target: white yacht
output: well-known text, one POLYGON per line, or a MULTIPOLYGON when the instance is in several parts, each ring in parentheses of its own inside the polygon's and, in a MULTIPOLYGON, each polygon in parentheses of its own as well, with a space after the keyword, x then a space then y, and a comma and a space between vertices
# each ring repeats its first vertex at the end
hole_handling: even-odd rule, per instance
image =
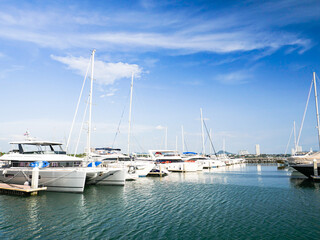
POLYGON ((94 153, 92 156, 99 161, 101 161, 103 166, 110 168, 113 167, 119 167, 124 169, 126 176, 126 180, 134 180, 138 178, 139 177, 144 177, 148 175, 150 171, 154 168, 154 163, 149 161, 150 162, 144 161, 137 161, 122 153, 121 154, 121 149, 110 148, 106 147, 101 147, 103 148, 95 148, 93 152, 94 153))
POLYGON ((39 185, 46 186, 48 191, 71 192, 78 192, 80 193, 84 191, 85 184, 110 185, 124 185, 124 172, 120 169, 112 169, 102 168, 101 166, 93 167, 87 167, 88 162, 81 158, 69 156, 66 153, 62 148, 62 144, 58 142, 43 141, 27 140, 29 141, 11 142, 14 147, 9 153, 0 157, 0 160, 6 163, 0 170, 0 182, 19 184, 23 184, 27 181, 31 181, 32 177, 32 166, 36 162, 41 163, 45 163, 43 167, 39 169, 39 185))
POLYGON ((189 162, 183 160, 177 151, 173 150, 149 150, 149 153, 152 159, 157 163, 164 166, 168 171, 175 172, 196 172, 198 169, 198 165, 197 163, 193 161, 189 162))
POLYGON ((198 167, 197 166, 197 171, 201 171, 205 168, 209 168, 206 166, 210 164, 210 159, 204 156, 198 154, 194 152, 183 152, 182 156, 181 156, 183 161, 188 162, 196 162, 198 167))
POLYGON ((0 169, 0 181, 6 183, 19 184, 23 184, 27 181, 31 181, 33 168, 31 167, 34 162, 44 162, 48 163, 48 166, 39 169, 39 185, 46 186, 48 191, 75 192, 83 192, 86 179, 86 170, 81 165, 83 159, 69 156, 61 149, 61 143, 44 141, 23 141, 19 142, 11 142, 10 144, 17 146, 8 153, 0 157, 0 161, 7 163, 0 169))
POLYGON ((218 157, 215 155, 210 155, 210 168, 214 168, 223 167, 227 166, 227 162, 229 165, 229 161, 226 159, 222 159, 218 157))
POLYGON ((165 176, 169 174, 168 170, 164 167, 161 168, 160 164, 155 162, 154 158, 152 158, 150 154, 146 153, 133 153, 132 156, 138 167, 138 168, 142 168, 146 169, 145 173, 148 174, 145 176, 165 176))

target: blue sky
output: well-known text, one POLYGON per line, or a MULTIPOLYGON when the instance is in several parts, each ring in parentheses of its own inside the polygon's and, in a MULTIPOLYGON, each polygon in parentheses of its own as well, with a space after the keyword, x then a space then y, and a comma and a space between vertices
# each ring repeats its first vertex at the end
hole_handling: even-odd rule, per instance
MULTIPOLYGON (((263 153, 284 153, 294 121, 300 126, 313 72, 320 73, 320 50, 319 46, 320 8, 319 1, 178 1, 12 1, 0 0, 0 104, 1 108, 0 129, 0 151, 8 151, 8 141, 20 139, 28 128, 32 136, 42 139, 65 141, 68 136, 82 83, 92 49, 96 49, 93 119, 94 131, 92 137, 94 147, 111 146, 124 108, 125 109, 115 147, 126 149, 130 82, 131 72, 136 72, 133 101, 132 151, 141 151, 164 147, 164 128, 168 127, 168 147, 174 150, 178 136, 178 147, 181 151, 181 125, 184 125, 186 146, 189 151, 201 151, 201 140, 200 109, 202 107, 207 126, 212 129, 215 148, 221 149, 224 138, 226 142, 226 150, 234 153, 244 148, 253 153, 255 144, 259 144, 263 153)), ((318 149, 314 102, 312 95, 300 143, 304 150, 318 149)), ((80 114, 70 148, 74 148, 82 119, 80 114)), ((82 99, 80 106, 80 113, 84 111, 86 100, 82 99)), ((85 136, 83 132, 80 149, 85 145, 85 136)), ((84 94, 88 96, 88 86, 84 94)))

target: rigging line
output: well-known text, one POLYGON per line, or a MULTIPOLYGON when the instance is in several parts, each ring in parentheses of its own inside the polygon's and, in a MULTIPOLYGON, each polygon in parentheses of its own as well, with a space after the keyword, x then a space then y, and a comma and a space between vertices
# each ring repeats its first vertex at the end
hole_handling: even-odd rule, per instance
POLYGON ((85 110, 83 117, 82 123, 80 129, 77 143, 75 149, 74 157, 75 155, 76 157, 76 155, 78 148, 81 136, 82 130, 83 130, 83 126, 84 124, 87 111, 87 110, 89 103, 89 95, 88 98, 85 110))
POLYGON ((287 144, 285 152, 285 156, 287 153, 288 149, 291 139, 294 129, 293 127, 291 131, 291 132, 288 143, 287 144))
POLYGON ((21 172, 23 173, 23 171, 21 170, 19 171, 10 178, 6 180, 1 181, 1 182, 6 183, 8 183, 14 178, 21 172))
MULTIPOLYGON (((313 83, 313 81, 311 81, 310 89, 309 92, 306 105, 305 108, 303 117, 299 131, 298 137, 297 141, 296 148, 299 144, 300 139, 303 126, 306 114, 306 113, 308 106, 309 101, 312 89, 313 83)), ((296 150, 295 148, 295 153, 297 150, 297 149, 296 150)))
POLYGON ((69 175, 73 173, 78 171, 78 168, 70 172, 66 173, 66 174, 59 177, 55 178, 52 179, 42 183, 41 185, 46 185, 44 184, 52 183, 56 181, 69 175))
POLYGON ((69 134, 66 147, 66 152, 67 152, 69 145, 74 125, 78 111, 84 88, 88 73, 90 65, 91 59, 92 59, 92 55, 91 55, 87 69, 84 79, 83 83, 79 97, 76 109, 73 120, 69 134))
POLYGON ((132 135, 133 139, 135 140, 138 145, 139 149, 140 147, 141 152, 145 152, 145 150, 140 144, 138 140, 135 136, 136 135, 132 135))
MULTIPOLYGON (((120 133, 120 128, 121 124, 125 111, 127 104, 125 104, 120 118, 117 128, 114 138, 112 145, 112 149, 113 148, 117 137, 118 133, 120 133)), ((130 89, 125 102, 127 103, 128 101, 129 95, 130 97, 130 89)))
POLYGON ((186 140, 185 143, 186 152, 188 152, 188 147, 186 143, 186 140))
POLYGON ((185 135, 184 138, 184 144, 186 152, 188 152, 189 151, 186 140, 185 135))
POLYGON ((205 121, 203 120, 204 125, 208 136, 209 136, 209 138, 212 148, 214 151, 215 156, 217 156, 216 150, 215 150, 212 140, 209 135, 209 134, 205 121))
POLYGON ((317 81, 318 79, 318 84, 320 84, 320 80, 316 73, 315 74, 317 81))

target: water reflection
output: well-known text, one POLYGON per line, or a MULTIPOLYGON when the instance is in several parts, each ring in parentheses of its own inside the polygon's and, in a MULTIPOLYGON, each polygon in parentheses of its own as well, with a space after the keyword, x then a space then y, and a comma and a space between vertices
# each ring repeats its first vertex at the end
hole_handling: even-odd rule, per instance
POLYGON ((74 194, 46 192, 37 197, 23 198, 11 196, 0 196, 0 235, 1 239, 120 239, 231 239, 234 235, 238 239, 301 239, 302 233, 305 238, 314 239, 319 235, 320 227, 317 223, 320 211, 320 184, 309 180, 291 178, 291 171, 288 167, 279 169, 276 165, 269 166, 262 164, 260 166, 247 164, 207 170, 202 172, 186 173, 172 173, 168 176, 160 178, 141 178, 133 182, 127 182, 125 187, 99 186, 87 186, 83 194, 74 194), (292 231, 293 225, 298 227, 292 231))
POLYGON ((302 188, 311 189, 320 190, 320 182, 316 182, 311 179, 292 178, 290 178, 290 181, 291 185, 297 188, 302 188))

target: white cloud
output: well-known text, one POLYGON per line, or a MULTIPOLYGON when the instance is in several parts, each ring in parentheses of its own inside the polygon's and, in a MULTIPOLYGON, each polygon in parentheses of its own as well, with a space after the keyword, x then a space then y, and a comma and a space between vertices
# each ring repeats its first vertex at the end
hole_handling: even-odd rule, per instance
MULTIPOLYGON (((123 62, 113 63, 107 63, 99 60, 95 60, 94 65, 94 78, 98 84, 105 85, 112 85, 116 81, 125 78, 130 78, 133 72, 135 77, 135 78, 139 78, 142 71, 142 68, 135 64, 121 63, 123 62)), ((74 57, 72 56, 62 57, 51 55, 51 58, 64 64, 68 66, 68 68, 76 71, 76 73, 84 77, 89 63, 89 59, 81 57, 74 57)))

